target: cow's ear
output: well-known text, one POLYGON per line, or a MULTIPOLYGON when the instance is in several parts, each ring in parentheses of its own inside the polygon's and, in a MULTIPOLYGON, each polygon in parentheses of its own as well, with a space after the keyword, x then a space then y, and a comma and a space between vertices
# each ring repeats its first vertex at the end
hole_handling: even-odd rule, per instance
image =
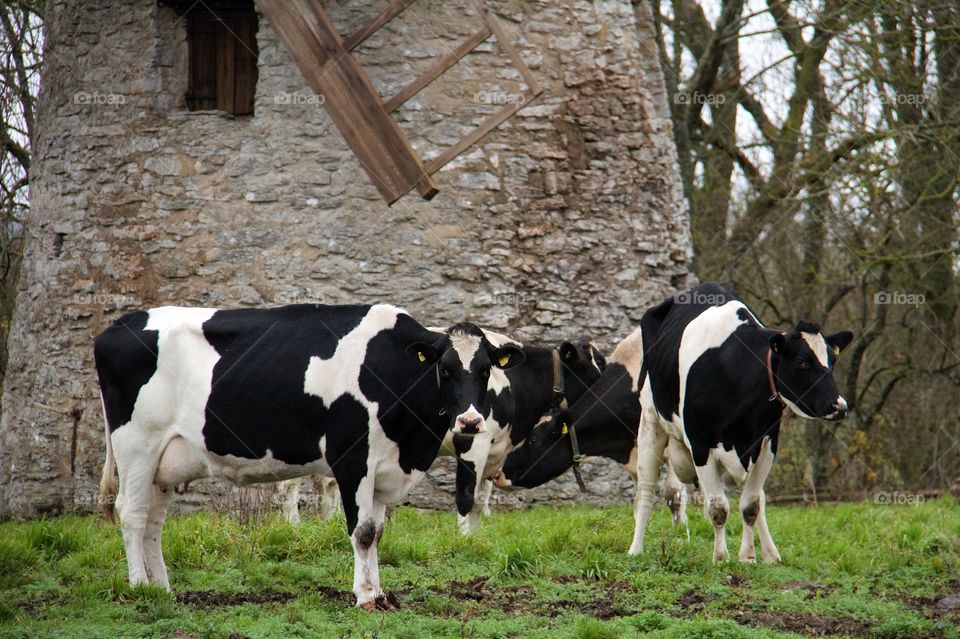
POLYGON ((440 351, 433 345, 422 342, 414 342, 407 347, 406 351, 407 355, 415 359, 420 363, 426 366, 432 365, 440 358, 440 351))
POLYGON ((561 360, 568 365, 572 366, 580 360, 580 353, 575 345, 568 341, 564 341, 560 346, 559 353, 561 360))
POLYGON ((773 352, 778 353, 782 350, 785 343, 786 336, 782 333, 777 333, 772 335, 769 341, 770 348, 773 352))
POLYGON ((848 346, 854 337, 852 332, 848 331, 841 331, 825 338, 826 343, 836 356, 837 355, 848 346))
POLYGON ((603 354, 596 348, 591 345, 590 347, 592 355, 598 366, 601 372, 605 370, 607 362, 603 354))
POLYGON ((499 368, 505 370, 523 363, 525 356, 521 348, 511 344, 507 344, 493 350, 491 354, 491 359, 494 365, 499 368))
POLYGON ((558 439, 569 434, 569 430, 574 418, 573 413, 568 410, 563 410, 556 417, 556 425, 560 427, 554 429, 553 434, 558 439))

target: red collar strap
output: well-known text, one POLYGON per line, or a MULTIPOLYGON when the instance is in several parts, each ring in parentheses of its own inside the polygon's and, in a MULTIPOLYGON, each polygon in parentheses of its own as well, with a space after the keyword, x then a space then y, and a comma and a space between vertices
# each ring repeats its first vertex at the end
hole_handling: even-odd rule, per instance
POLYGON ((778 400, 783 406, 785 403, 776 387, 775 380, 772 368, 772 356, 773 352, 772 348, 769 348, 766 356, 766 366, 767 374, 771 395, 768 400, 769 401, 778 400))

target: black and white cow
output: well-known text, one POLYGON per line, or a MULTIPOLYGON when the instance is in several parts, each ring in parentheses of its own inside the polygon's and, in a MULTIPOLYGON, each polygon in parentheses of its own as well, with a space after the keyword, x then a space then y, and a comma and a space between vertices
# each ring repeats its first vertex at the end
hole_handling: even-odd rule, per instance
POLYGON ((228 310, 166 307, 126 314, 96 338, 94 352, 106 419, 107 457, 100 489, 107 501, 115 488, 114 463, 120 479, 117 500, 131 584, 150 582, 170 588, 159 542, 165 514, 177 484, 215 475, 239 484, 273 481, 316 473, 336 477, 355 557, 353 589, 359 605, 369 610, 389 605, 380 586, 377 553, 386 505, 399 502, 433 462, 447 429, 463 434, 484 432, 488 379, 492 368, 508 368, 523 362, 523 352, 511 344, 496 348, 472 324, 458 324, 445 333, 430 332, 399 308, 387 305, 361 306, 297 305, 277 308, 228 310))
POLYGON ((456 485, 456 504, 460 533, 469 534, 476 530, 481 512, 486 506, 492 484, 489 478, 501 467, 508 454, 526 438, 531 429, 557 409, 576 402, 600 376, 605 366, 605 359, 598 349, 586 341, 576 345, 564 341, 557 350, 536 346, 522 345, 500 334, 484 330, 488 338, 496 346, 512 344, 522 349, 525 365, 507 370, 493 370, 487 389, 489 412, 484 415, 487 427, 486 432, 473 437, 465 437, 452 432, 446 438, 440 453, 457 457, 456 485))
MULTIPOLYGON (((494 481, 500 489, 535 488, 559 476, 575 465, 574 436, 577 443, 577 454, 586 457, 605 457, 624 465, 625 469, 636 479, 637 441, 641 411, 638 386, 642 362, 642 339, 639 328, 617 345, 600 377, 571 407, 532 429, 525 441, 508 455, 502 467, 494 476, 494 481)), ((668 462, 665 483, 665 497, 675 523, 686 523, 686 488, 677 478, 668 462)))
MULTIPOLYGON (((492 369, 488 386, 488 411, 484 414, 486 431, 470 436, 457 435, 449 430, 437 456, 456 457, 455 502, 458 515, 458 528, 462 534, 471 534, 478 528, 480 512, 487 512, 492 482, 489 478, 503 463, 508 453, 524 439, 531 428, 561 406, 575 403, 600 376, 605 365, 605 359, 598 349, 586 341, 576 344, 565 341, 555 350, 534 346, 525 346, 500 333, 483 329, 484 335, 495 346, 514 345, 524 353, 524 366, 508 370, 492 369)), ((299 521, 298 499, 301 478, 282 482, 279 487, 284 515, 292 524, 299 521)), ((636 445, 636 428, 630 445, 636 445)), ((431 331, 442 332, 446 329, 430 327, 431 331)))
POLYGON ((839 393, 831 371, 836 358, 854 337, 847 331, 824 337, 817 325, 802 321, 789 333, 764 328, 753 313, 735 294, 715 283, 707 283, 668 299, 646 312, 641 321, 644 384, 640 387, 641 419, 638 440, 638 479, 639 495, 635 509, 635 530, 630 554, 642 552, 644 531, 652 508, 654 486, 665 451, 680 479, 688 483, 697 478, 704 497, 704 512, 714 527, 714 562, 727 559, 725 527, 729 509, 722 478, 724 471, 743 487, 740 502, 743 526, 739 560, 755 562, 754 527, 758 530, 763 561, 775 563, 781 558, 766 526, 764 484, 776 454, 780 424, 785 406, 801 417, 840 420, 847 415, 848 405, 839 393))

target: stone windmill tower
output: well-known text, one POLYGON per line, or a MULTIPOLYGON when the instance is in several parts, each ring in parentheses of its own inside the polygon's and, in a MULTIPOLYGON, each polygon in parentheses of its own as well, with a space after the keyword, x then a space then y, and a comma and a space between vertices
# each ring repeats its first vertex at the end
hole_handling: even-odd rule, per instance
POLYGON ((430 173, 430 188, 415 180, 410 194, 394 199, 374 180, 378 172, 347 130, 358 115, 315 95, 302 50, 292 45, 273 2, 118 0, 51 1, 32 181, 32 203, 0 423, 0 515, 93 509, 103 450, 102 419, 92 360, 92 338, 121 312, 164 304, 234 306, 313 302, 387 301, 404 306, 424 322, 443 324, 466 318, 525 340, 550 342, 587 335, 608 348, 631 329, 647 304, 688 282, 690 239, 652 26, 645 4, 622 0, 590 3, 561 0, 410 1, 322 0, 322 7, 358 63, 408 145, 396 153, 413 155, 430 173), (531 103, 525 73, 492 37, 480 40, 486 6, 543 92, 531 103), (457 143, 510 103, 518 103, 502 123, 458 150, 457 143), (415 79, 429 76, 438 65, 450 67, 398 105, 388 103, 415 79), (384 7, 404 9, 378 29, 367 28, 384 7), (448 55, 466 42, 475 46, 457 62, 448 55))

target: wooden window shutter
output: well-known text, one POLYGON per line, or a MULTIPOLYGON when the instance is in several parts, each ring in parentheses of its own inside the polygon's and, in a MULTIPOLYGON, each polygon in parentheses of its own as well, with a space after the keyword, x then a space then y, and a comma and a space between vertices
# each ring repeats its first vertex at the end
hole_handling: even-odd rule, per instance
POLYGON ((217 109, 236 115, 249 115, 253 113, 255 93, 258 74, 256 37, 258 18, 251 4, 247 11, 207 9, 200 3, 186 12, 189 59, 189 79, 186 99, 189 110, 206 110, 217 109))

